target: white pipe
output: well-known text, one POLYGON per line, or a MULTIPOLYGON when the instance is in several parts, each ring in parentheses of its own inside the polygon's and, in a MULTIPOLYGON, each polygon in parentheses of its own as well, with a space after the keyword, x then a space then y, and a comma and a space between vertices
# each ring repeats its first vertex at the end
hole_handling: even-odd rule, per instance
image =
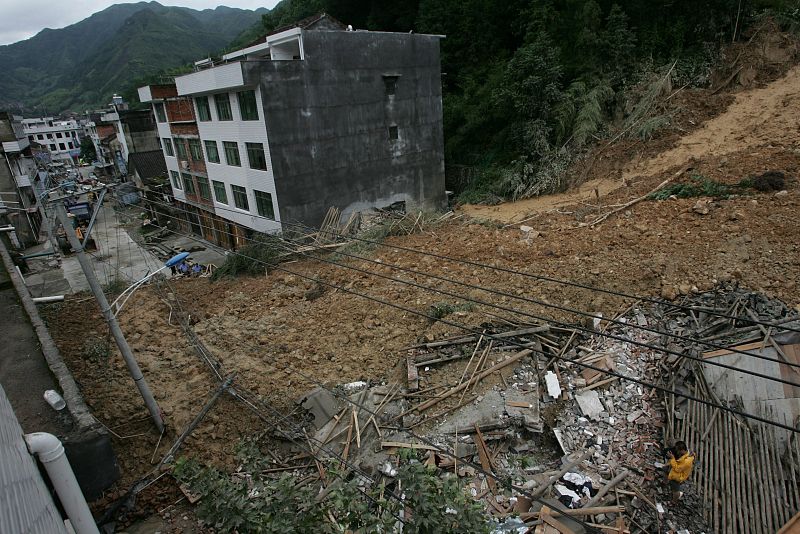
POLYGON ((41 432, 35 432, 24 436, 26 443, 31 454, 36 454, 43 465, 76 534, 100 534, 75 477, 66 455, 62 444, 58 438, 52 434, 41 432))
POLYGON ((34 303, 42 303, 59 302, 64 300, 64 295, 57 295, 53 296, 39 297, 32 298, 34 303))

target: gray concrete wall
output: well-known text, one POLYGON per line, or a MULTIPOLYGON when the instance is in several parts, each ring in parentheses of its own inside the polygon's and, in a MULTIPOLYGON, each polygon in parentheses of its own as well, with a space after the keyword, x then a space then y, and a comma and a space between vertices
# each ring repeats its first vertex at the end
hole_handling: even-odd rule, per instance
POLYGON ((353 211, 385 206, 404 200, 409 208, 436 209, 445 205, 444 162, 439 38, 425 35, 369 32, 305 31, 303 35, 305 61, 259 61, 246 64, 246 76, 249 84, 260 83, 281 219, 286 222, 300 221, 313 226, 320 225, 329 207, 338 206, 344 220, 353 211), (384 75, 398 75, 395 96, 387 96, 384 75), (397 126, 398 140, 390 140, 389 126, 397 126))

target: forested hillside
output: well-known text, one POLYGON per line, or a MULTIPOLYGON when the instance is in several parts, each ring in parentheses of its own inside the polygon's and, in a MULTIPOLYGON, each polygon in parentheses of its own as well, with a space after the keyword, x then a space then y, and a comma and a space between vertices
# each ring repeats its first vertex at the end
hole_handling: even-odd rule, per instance
POLYGON ((462 200, 476 201, 528 196, 565 187, 565 170, 592 140, 618 133, 647 138, 669 123, 670 116, 648 113, 654 95, 663 91, 666 85, 706 85, 722 46, 747 37, 744 33, 768 13, 785 25, 797 25, 798 15, 797 3, 779 0, 674 0, 669 2, 646 0, 425 0, 399 2, 384 0, 284 0, 262 19, 267 31, 322 10, 357 28, 442 34, 445 138, 449 185, 462 192, 462 200))

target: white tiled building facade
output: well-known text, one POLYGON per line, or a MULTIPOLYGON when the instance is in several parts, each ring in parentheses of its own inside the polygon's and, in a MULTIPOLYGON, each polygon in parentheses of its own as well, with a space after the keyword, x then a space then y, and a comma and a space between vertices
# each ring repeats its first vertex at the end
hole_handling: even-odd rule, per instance
POLYGON ((39 144, 48 150, 53 161, 66 160, 79 157, 83 126, 74 120, 59 120, 52 117, 43 118, 31 118, 22 120, 24 132, 30 142, 39 144))

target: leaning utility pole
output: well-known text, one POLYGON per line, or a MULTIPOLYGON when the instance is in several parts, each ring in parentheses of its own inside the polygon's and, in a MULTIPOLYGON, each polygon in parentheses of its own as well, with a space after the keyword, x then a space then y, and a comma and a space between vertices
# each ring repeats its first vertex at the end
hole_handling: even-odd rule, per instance
MULTIPOLYGON (((56 214, 64 229, 71 246, 75 251, 79 264, 100 307, 101 312, 107 323, 132 377, 151 415, 160 434, 164 432, 164 424, 160 408, 153 396, 136 360, 112 311, 94 272, 90 261, 86 256, 82 245, 74 231, 62 199, 54 200, 56 214)), ((96 209, 102 209, 99 202, 96 209)))

